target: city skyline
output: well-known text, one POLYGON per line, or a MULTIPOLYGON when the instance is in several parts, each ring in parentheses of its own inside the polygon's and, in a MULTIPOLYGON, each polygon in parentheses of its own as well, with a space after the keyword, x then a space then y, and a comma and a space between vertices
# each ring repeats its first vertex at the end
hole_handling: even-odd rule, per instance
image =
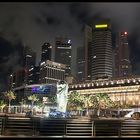
POLYGON ((58 3, 54 2, 46 3, 12 3, 0 3, 0 18, 1 16, 0 25, 0 45, 2 50, 0 55, 1 55, 0 61, 1 67, 0 80, 1 88, 4 82, 6 84, 6 78, 7 74, 9 74, 11 69, 13 70, 18 64, 20 57, 17 52, 17 48, 20 49, 20 46, 26 45, 32 48, 37 54, 37 64, 40 59, 41 47, 44 42, 48 42, 54 46, 55 41, 55 37, 60 36, 67 37, 71 39, 72 43, 72 50, 73 48, 72 57, 73 61, 72 68, 74 74, 74 70, 76 67, 76 49, 79 47, 84 45, 83 40, 84 35, 83 34, 83 29, 85 24, 88 24, 95 20, 99 18, 111 18, 112 24, 113 32, 123 31, 127 31, 130 38, 129 40, 130 44, 131 56, 131 60, 133 64, 133 72, 140 75, 140 69, 139 65, 140 61, 139 53, 140 49, 139 48, 140 36, 138 32, 139 26, 138 27, 139 21, 138 15, 139 13, 139 9, 140 5, 137 3, 99 3, 67 2, 58 3))

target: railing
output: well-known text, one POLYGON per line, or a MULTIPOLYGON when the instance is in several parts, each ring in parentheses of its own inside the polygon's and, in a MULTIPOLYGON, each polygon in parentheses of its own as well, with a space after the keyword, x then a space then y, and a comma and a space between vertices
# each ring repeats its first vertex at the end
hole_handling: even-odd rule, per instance
POLYGON ((34 129, 33 125, 34 127, 33 120, 30 118, 25 118, 9 117, 5 117, 4 132, 3 134, 6 136, 15 136, 15 135, 19 136, 23 135, 30 136, 34 135, 34 131, 33 127, 34 129))
POLYGON ((94 120, 88 119, 51 119, 31 118, 25 118, 5 117, 1 117, 0 120, 0 134, 4 136, 46 136, 51 137, 49 136, 56 137, 77 137, 81 136, 86 137, 98 137, 102 136, 109 137, 127 137, 136 136, 140 137, 140 120, 124 120, 114 119, 116 120, 110 119, 98 119, 94 120))
POLYGON ((140 138, 140 120, 126 120, 122 122, 121 131, 121 136, 139 136, 140 138))

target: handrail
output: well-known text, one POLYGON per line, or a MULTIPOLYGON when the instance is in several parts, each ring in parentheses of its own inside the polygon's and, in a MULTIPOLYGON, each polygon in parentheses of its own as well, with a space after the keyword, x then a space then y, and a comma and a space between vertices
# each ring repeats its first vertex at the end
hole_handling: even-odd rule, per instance
POLYGON ((8 131, 14 131, 14 128, 17 128, 22 130, 26 129, 26 125, 33 129, 33 135, 31 136, 53 136, 71 137, 75 136, 92 137, 99 137, 103 136, 108 137, 112 137, 139 136, 140 138, 140 131, 136 131, 140 129, 140 120, 108 120, 110 119, 102 120, 98 120, 100 119, 94 120, 89 120, 91 119, 86 120, 74 119, 75 120, 69 119, 51 119, 31 118, 31 122, 30 120, 29 123, 26 124, 27 119, 25 119, 25 127, 24 125, 24 120, 22 119, 17 120, 15 119, 10 118, 10 121, 8 117, 2 117, 1 134, 1 135, 6 136, 6 129, 9 128, 11 129, 8 131), (44 133, 38 133, 38 131, 40 132, 41 130, 45 132, 44 133), (127 127, 128 125, 130 130, 128 133, 127 127), (20 125, 20 121, 22 121, 22 123, 21 127, 20 125), (22 125, 23 125, 23 129, 22 126, 22 125), (127 133, 129 134, 128 136, 127 133), (52 126, 51 124, 52 122, 52 126))

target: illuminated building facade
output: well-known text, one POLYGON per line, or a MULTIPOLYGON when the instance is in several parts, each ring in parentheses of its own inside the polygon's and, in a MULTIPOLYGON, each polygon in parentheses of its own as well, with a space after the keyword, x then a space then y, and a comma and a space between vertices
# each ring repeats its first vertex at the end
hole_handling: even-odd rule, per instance
POLYGON ((91 55, 90 55, 92 59, 91 60, 91 64, 90 62, 91 68, 91 79, 106 78, 111 78, 113 75, 113 69, 112 67, 113 63, 112 46, 112 37, 110 21, 108 20, 105 20, 97 22, 96 23, 92 25, 93 30, 92 39, 91 55))
POLYGON ((28 78, 28 83, 29 85, 34 84, 38 84, 39 82, 40 71, 40 67, 38 66, 32 66, 31 68, 30 66, 28 78))
POLYGON ((29 71, 30 67, 33 67, 35 65, 36 61, 36 54, 30 47, 26 46, 24 48, 24 52, 23 57, 24 55, 24 61, 23 65, 24 69, 24 79, 23 84, 29 84, 29 71))
POLYGON ((84 54, 85 63, 84 66, 85 64, 84 69, 84 79, 86 80, 90 80, 91 78, 91 64, 90 64, 92 60, 91 51, 92 36, 92 28, 90 26, 86 25, 85 24, 84 33, 84 45, 85 49, 84 54))
POLYGON ((12 73, 9 77, 9 81, 8 88, 9 90, 19 86, 23 85, 25 76, 25 72, 24 69, 20 68, 22 69, 19 69, 12 73))
POLYGON ((36 54, 30 47, 26 46, 24 46, 19 53, 21 58, 21 59, 19 63, 21 67, 12 72, 11 75, 9 77, 10 81, 9 82, 9 88, 13 88, 21 86, 27 84, 29 84, 29 69, 35 65, 36 61, 36 54))
POLYGON ((70 75, 71 73, 71 44, 72 46, 71 41, 70 39, 61 37, 57 37, 55 43, 55 62, 62 63, 60 64, 65 64, 66 66, 66 76, 70 75))
POLYGON ((48 60, 51 60, 52 58, 52 45, 51 47, 50 43, 45 42, 42 46, 41 58, 41 62, 48 60))
POLYGON ((27 101, 27 104, 30 104, 30 101, 26 98, 29 96, 33 94, 35 94, 39 96, 37 97, 41 100, 46 97, 50 96, 54 96, 55 95, 57 90, 56 88, 56 84, 34 84, 30 85, 25 85, 14 88, 13 89, 13 90, 16 95, 16 99, 14 100, 15 102, 13 103, 18 104, 20 104, 18 103, 22 101, 22 99, 23 99, 27 101))
POLYGON ((131 108, 140 106, 140 77, 129 77, 127 78, 121 78, 101 80, 95 80, 84 83, 74 84, 69 85, 69 95, 72 91, 76 91, 81 94, 90 95, 94 95, 100 93, 108 94, 113 101, 121 105, 130 105, 131 108))
POLYGON ((129 48, 128 39, 128 32, 119 32, 118 36, 117 37, 116 43, 115 54, 115 77, 122 77, 131 76, 132 74, 132 68, 131 63, 129 58, 130 56, 129 48))
POLYGON ((84 53, 84 47, 80 47, 78 48, 77 49, 77 77, 78 81, 82 81, 86 78, 84 76, 84 72, 85 68, 84 70, 85 62, 84 55, 85 51, 84 53))
POLYGON ((49 83, 57 83, 57 82, 65 79, 65 74, 66 66, 63 64, 58 63, 51 61, 47 60, 47 61, 41 63, 40 66, 40 75, 39 82, 40 84, 44 83, 42 84, 49 83))

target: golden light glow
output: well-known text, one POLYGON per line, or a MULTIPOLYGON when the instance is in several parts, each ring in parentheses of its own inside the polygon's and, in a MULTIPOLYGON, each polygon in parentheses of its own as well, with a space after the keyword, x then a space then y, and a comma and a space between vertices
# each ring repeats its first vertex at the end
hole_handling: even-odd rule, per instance
POLYGON ((100 25, 95 25, 95 28, 107 28, 109 26, 106 24, 98 24, 100 25))

